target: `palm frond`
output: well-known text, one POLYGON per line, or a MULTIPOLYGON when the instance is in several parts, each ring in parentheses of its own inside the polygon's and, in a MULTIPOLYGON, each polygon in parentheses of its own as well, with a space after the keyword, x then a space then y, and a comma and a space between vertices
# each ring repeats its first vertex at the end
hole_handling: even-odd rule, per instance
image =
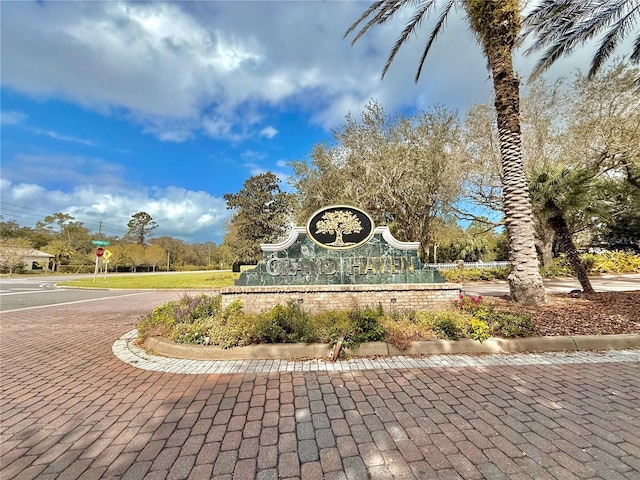
POLYGON ((443 9, 436 23, 426 44, 419 62, 419 64, 414 81, 417 83, 421 74, 422 69, 427 55, 432 45, 443 28, 446 22, 449 13, 455 2, 455 0, 450 0, 443 9))
POLYGON ((562 32, 572 28, 577 16, 576 11, 579 7, 571 0, 558 1, 550 0, 545 0, 532 10, 523 21, 523 36, 527 37, 534 33, 541 32, 545 32, 545 35, 538 35, 533 46, 529 50, 535 50, 543 48, 553 42, 560 36, 562 32))
POLYGON ((634 9, 632 9, 624 15, 619 20, 618 19, 605 36, 594 56, 592 60, 592 64, 588 75, 591 77, 595 75, 602 65, 611 55, 620 41, 625 37, 629 29, 633 26, 635 13, 634 9))
MULTIPOLYGON (((378 0, 371 4, 347 30, 344 35, 344 38, 356 32, 350 44, 354 45, 372 26, 381 25, 392 18, 398 11, 409 4, 417 4, 418 7, 394 44, 389 54, 381 75, 384 78, 400 49, 416 31, 420 26, 423 20, 435 6, 438 0, 378 0)), ((432 45, 444 28, 449 13, 457 0, 447 0, 438 16, 436 23, 425 45, 415 78, 416 83, 419 78, 427 55, 432 45)))
POLYGON ((373 2, 361 15, 357 20, 352 23, 346 31, 343 37, 344 39, 351 34, 358 26, 360 24, 376 10, 385 3, 386 0, 378 0, 380 1, 373 2))
POLYGON ((410 0, 378 0, 371 5, 347 30, 344 35, 345 38, 352 33, 364 20, 370 16, 372 16, 370 20, 363 26, 360 29, 354 37, 351 43, 353 46, 372 26, 384 24, 389 19, 410 0))
MULTIPOLYGON (((559 58, 572 52, 575 47, 583 45, 604 31, 605 35, 592 59, 589 76, 596 74, 622 40, 631 30, 640 17, 640 0, 544 0, 528 14, 523 23, 523 33, 525 37, 534 35, 534 42, 524 53, 528 55, 536 51, 546 49, 542 57, 537 63, 531 76, 532 80, 536 78, 559 58)), ((630 59, 640 59, 640 38, 636 43, 630 59)))
POLYGON ((564 42, 558 42, 547 49, 536 63, 530 76, 531 81, 535 80, 555 62, 559 58, 570 53, 572 49, 567 46, 564 42))
POLYGON ((635 63, 640 62, 640 33, 639 31, 638 35, 635 40, 634 44, 634 48, 632 53, 629 59, 635 63))
POLYGON ((435 0, 428 0, 416 11, 407 24, 394 44, 382 72, 382 77, 383 79, 396 55, 403 44, 407 41, 409 37, 420 25, 424 17, 431 8, 435 0))

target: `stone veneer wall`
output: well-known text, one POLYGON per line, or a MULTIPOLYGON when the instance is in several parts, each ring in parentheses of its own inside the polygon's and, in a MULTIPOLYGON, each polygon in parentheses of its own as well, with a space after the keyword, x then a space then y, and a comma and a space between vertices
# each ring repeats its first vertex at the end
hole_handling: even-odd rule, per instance
POLYGON ((278 304, 285 304, 292 301, 301 303, 306 311, 313 313, 335 309, 345 310, 369 306, 374 307, 380 304, 385 311, 400 310, 430 310, 449 307, 461 292, 461 285, 457 283, 438 284, 400 284, 362 285, 260 286, 229 287, 221 290, 222 303, 225 307, 235 300, 242 301, 245 311, 255 313, 269 309, 278 304))

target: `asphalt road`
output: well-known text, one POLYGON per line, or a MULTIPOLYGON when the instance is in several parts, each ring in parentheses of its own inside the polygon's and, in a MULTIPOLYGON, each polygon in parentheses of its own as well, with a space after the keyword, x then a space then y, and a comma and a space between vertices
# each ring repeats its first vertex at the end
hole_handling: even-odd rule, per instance
MULTIPOLYGON (((149 291, 124 290, 56 288, 56 283, 62 281, 61 277, 24 277, 4 278, 0 280, 0 312, 5 313, 27 309, 45 308, 56 305, 67 305, 86 302, 98 302, 107 298, 118 297, 125 299, 129 297, 149 294, 149 291)), ((63 277, 65 281, 77 277, 63 277)))
MULTIPOLYGON (((628 275, 614 275, 594 276, 590 278, 593 288, 598 292, 623 291, 640 290, 640 274, 630 274, 628 275)), ((471 282, 462 284, 464 293, 472 295, 495 296, 509 295, 509 289, 506 281, 484 281, 482 282, 471 282)), ((579 282, 575 279, 571 278, 553 278, 544 280, 544 284, 548 293, 555 294, 567 293, 577 289, 581 289, 579 282)))

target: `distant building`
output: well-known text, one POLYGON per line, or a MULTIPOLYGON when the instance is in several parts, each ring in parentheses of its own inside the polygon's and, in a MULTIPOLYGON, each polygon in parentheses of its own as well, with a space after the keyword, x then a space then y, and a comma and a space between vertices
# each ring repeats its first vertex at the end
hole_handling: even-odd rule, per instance
POLYGON ((21 262, 25 271, 41 270, 49 271, 49 263, 55 256, 36 249, 30 248, 6 246, 0 246, 0 264, 3 270, 8 263, 17 263, 21 262))

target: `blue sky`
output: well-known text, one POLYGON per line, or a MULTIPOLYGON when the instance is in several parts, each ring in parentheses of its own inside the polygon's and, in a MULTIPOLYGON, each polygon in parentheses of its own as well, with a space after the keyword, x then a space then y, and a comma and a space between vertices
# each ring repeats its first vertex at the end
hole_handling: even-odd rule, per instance
MULTIPOLYGON (((407 19, 402 17, 362 38, 353 48, 342 34, 369 3, 353 1, 171 2, 1 2, 1 139, 0 214, 25 226, 58 211, 70 214, 96 232, 101 221, 105 234, 122 235, 132 214, 146 210, 160 226, 155 235, 171 235, 191 242, 222 241, 229 213, 221 195, 238 191, 248 177, 268 170, 277 174, 286 188, 290 161, 306 158, 316 143, 331 140, 331 129, 341 127, 348 112, 357 113, 372 98, 391 112, 411 113, 439 104, 463 112, 472 104, 490 101, 491 82, 481 53, 460 17, 453 17, 428 58, 420 83, 412 82, 423 44, 414 40, 401 51, 383 82, 379 77, 390 47, 407 19)), ((581 60, 574 58, 552 71, 553 76, 569 74, 581 60)), ((516 63, 525 75, 535 59, 518 57, 516 63)))

